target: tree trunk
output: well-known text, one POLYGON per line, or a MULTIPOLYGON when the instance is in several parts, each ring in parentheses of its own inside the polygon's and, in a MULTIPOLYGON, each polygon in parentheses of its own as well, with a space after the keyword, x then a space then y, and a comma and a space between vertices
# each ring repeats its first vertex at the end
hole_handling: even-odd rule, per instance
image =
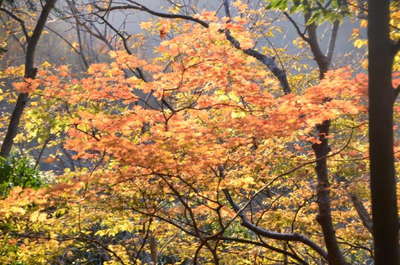
POLYGON ((347 264, 342 254, 338 244, 332 218, 331 211, 330 186, 328 175, 327 158, 330 148, 326 137, 329 133, 330 121, 326 120, 321 124, 316 126, 318 131, 320 143, 312 146, 317 160, 315 169, 316 171, 318 183, 317 190, 318 213, 317 220, 322 229, 325 243, 328 251, 328 261, 330 265, 342 265, 347 264))
MULTIPOLYGON (((329 265, 345 265, 347 264, 338 244, 331 211, 330 185, 327 161, 328 161, 327 156, 330 151, 330 148, 327 136, 328 136, 331 124, 330 120, 326 120, 315 126, 318 133, 318 138, 320 142, 312 145, 316 160, 316 164, 315 169, 317 177, 317 194, 318 213, 317 220, 321 227, 325 243, 328 253, 328 257, 327 257, 329 265)), ((318 39, 317 27, 314 23, 307 26, 310 47, 319 68, 319 79, 323 79, 330 66, 338 28, 337 22, 335 22, 332 33, 331 43, 330 43, 327 57, 321 50, 318 39)), ((308 21, 310 15, 306 13, 305 20, 308 21)), ((328 101, 332 99, 327 98, 324 100, 328 101)))
POLYGON ((400 265, 399 255, 398 234, 399 230, 397 208, 396 181, 394 165, 393 142, 393 108, 392 103, 394 99, 394 92, 391 82, 392 67, 394 54, 389 36, 389 9, 390 1, 372 0, 368 0, 368 40, 369 62, 368 70, 369 74, 369 125, 370 183, 372 202, 373 236, 374 240, 375 262, 376 265, 400 265))
MULTIPOLYGON (((34 66, 34 59, 36 48, 44 27, 47 21, 47 19, 57 0, 48 0, 44 6, 40 15, 38 21, 32 34, 27 41, 27 49, 25 59, 25 70, 24 77, 34 79, 36 76, 37 70, 34 66)), ((8 157, 10 153, 15 137, 17 133, 21 117, 25 107, 28 100, 28 93, 20 93, 10 119, 5 138, 1 147, 0 154, 1 157, 8 157)))

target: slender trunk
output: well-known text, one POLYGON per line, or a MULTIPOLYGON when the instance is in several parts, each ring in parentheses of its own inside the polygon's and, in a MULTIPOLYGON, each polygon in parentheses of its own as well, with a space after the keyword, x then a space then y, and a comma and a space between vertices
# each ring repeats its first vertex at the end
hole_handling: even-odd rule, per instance
POLYGON ((157 265, 158 261, 158 252, 157 241, 153 234, 152 236, 151 234, 149 242, 150 248, 150 252, 151 256, 152 264, 157 265))
MULTIPOLYGON (((24 77, 33 79, 36 78, 37 69, 34 66, 34 62, 36 47, 37 45, 48 17, 57 0, 48 0, 44 6, 40 15, 38 21, 32 34, 27 41, 27 50, 25 58, 25 70, 24 77)), ((28 100, 28 93, 21 93, 18 97, 16 104, 12 113, 6 135, 0 150, 0 156, 4 157, 8 157, 10 153, 15 137, 17 133, 19 124, 25 107, 28 100)))
MULTIPOLYGON (((326 120, 316 126, 320 143, 311 145, 317 161, 315 168, 317 179, 317 195, 318 213, 317 220, 321 227, 328 254, 328 261, 329 265, 345 265, 347 264, 338 244, 333 222, 331 210, 330 184, 328 174, 327 156, 330 151, 330 148, 327 136, 328 136, 330 128, 330 120, 326 120)), ((328 55, 324 55, 319 45, 317 31, 317 26, 313 24, 307 26, 310 47, 319 68, 319 78, 323 79, 330 66, 339 25, 335 22, 332 32, 330 44, 328 50, 328 55)), ((306 14, 305 19, 308 20, 310 14, 306 14)), ((326 101, 330 100, 328 97, 326 101)))
POLYGON ((398 238, 399 229, 397 208, 396 181, 394 164, 393 143, 393 108, 392 104, 394 97, 394 91, 392 87, 391 80, 393 57, 392 47, 389 35, 389 1, 373 0, 368 0, 368 40, 369 62, 368 70, 369 74, 369 125, 370 183, 372 204, 373 234, 374 241, 375 261, 376 265, 400 265, 398 238))
POLYGON ((318 213, 317 220, 321 227, 328 252, 328 261, 330 265, 340 265, 347 264, 342 254, 338 244, 332 218, 331 211, 330 185, 328 176, 327 155, 330 150, 327 137, 329 132, 330 122, 331 121, 327 120, 317 126, 320 144, 313 144, 312 148, 313 148, 315 156, 317 160, 315 170, 316 170, 318 186, 317 187, 317 195, 318 213))

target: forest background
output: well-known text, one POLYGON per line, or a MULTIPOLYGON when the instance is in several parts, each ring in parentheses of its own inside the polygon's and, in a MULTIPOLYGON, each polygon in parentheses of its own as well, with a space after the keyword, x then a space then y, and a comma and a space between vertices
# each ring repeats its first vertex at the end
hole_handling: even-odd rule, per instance
POLYGON ((71 0, 22 1, 2 0, 0 4, 1 102, 0 134, 2 142, 0 153, 0 264, 26 265, 37 264, 325 264, 335 265, 356 264, 399 264, 396 166, 399 156, 396 136, 398 119, 396 97, 400 90, 398 49, 400 9, 398 1, 358 0, 239 0, 233 1, 155 0, 151 1, 71 0))

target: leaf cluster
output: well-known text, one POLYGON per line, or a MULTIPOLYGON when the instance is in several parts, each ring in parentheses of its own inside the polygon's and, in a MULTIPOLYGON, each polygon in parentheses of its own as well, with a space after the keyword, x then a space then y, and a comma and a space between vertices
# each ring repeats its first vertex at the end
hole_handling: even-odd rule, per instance
POLYGON ((6 159, 7 158, 0 157, 0 196, 3 197, 7 195, 10 189, 14 187, 19 186, 25 188, 37 188, 43 186, 43 182, 40 176, 39 170, 35 168, 32 162, 29 158, 21 156, 14 155, 6 159))

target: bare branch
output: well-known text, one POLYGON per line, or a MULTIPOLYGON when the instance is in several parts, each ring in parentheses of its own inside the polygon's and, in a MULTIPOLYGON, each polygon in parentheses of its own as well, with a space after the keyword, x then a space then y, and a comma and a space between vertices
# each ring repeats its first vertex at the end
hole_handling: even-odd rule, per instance
POLYGON ((243 212, 239 212, 240 210, 241 208, 235 203, 228 190, 223 190, 223 191, 227 200, 236 213, 237 211, 241 219, 242 225, 246 227, 255 233, 262 236, 269 238, 278 240, 291 241, 300 242, 310 247, 325 259, 327 259, 328 255, 325 250, 312 241, 308 238, 302 235, 295 233, 281 233, 273 231, 268 230, 255 225, 248 220, 246 216, 243 212))
POLYGON ((296 255, 292 253, 270 245, 263 242, 252 241, 250 240, 238 238, 230 237, 219 237, 219 239, 227 241, 231 241, 245 244, 249 244, 257 246, 264 247, 271 250, 288 256, 304 265, 307 265, 308 263, 296 255))
POLYGON ((0 11, 2 11, 15 20, 20 24, 22 31, 27 40, 29 39, 29 35, 27 30, 25 26, 25 24, 23 20, 16 16, 10 11, 6 9, 2 8, 0 8, 0 11))
POLYGON ((335 20, 333 24, 330 40, 327 55, 327 59, 329 66, 332 62, 332 59, 336 43, 338 31, 339 30, 340 22, 339 20, 335 20))
POLYGON ((294 27, 296 31, 301 38, 308 43, 310 42, 310 40, 305 34, 305 33, 300 30, 300 28, 296 22, 287 12, 283 12, 283 13, 294 27))
POLYGON ((223 0, 223 3, 225 11, 226 16, 230 19, 229 20, 231 19, 230 6, 229 0, 223 0))
POLYGON ((371 234, 372 232, 372 227, 373 225, 372 220, 368 212, 364 206, 362 202, 355 193, 350 193, 348 194, 352 202, 355 209, 356 209, 357 213, 361 220, 363 224, 371 234))
POLYGON ((89 65, 84 55, 67 39, 61 34, 55 30, 47 26, 46 25, 46 29, 53 33, 54 34, 62 40, 77 54, 81 57, 82 61, 87 69, 88 67, 89 69, 89 65))
POLYGON ((104 11, 107 12, 115 10, 127 10, 131 9, 135 10, 144 11, 155 16, 172 19, 182 19, 187 20, 198 23, 199 24, 203 26, 208 28, 209 24, 199 19, 195 18, 191 16, 176 14, 171 14, 159 12, 154 11, 140 4, 133 1, 128 1, 134 5, 113 6, 108 8, 102 8, 98 6, 94 6, 100 11, 104 11))

